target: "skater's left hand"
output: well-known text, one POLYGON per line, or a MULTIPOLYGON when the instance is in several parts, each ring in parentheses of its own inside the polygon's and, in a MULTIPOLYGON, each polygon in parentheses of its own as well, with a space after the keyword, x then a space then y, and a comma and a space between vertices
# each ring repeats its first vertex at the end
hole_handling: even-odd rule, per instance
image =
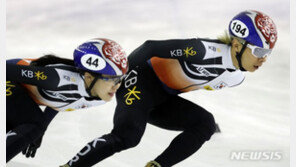
POLYGON ((37 150, 40 146, 42 141, 43 135, 41 137, 34 142, 28 145, 29 146, 22 151, 22 152, 27 158, 31 157, 34 158, 37 150))

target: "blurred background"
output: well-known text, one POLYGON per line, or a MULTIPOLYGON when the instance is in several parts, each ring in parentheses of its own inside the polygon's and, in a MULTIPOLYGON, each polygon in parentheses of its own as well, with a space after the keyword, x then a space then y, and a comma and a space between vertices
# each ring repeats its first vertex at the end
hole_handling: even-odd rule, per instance
MULTIPOLYGON (((6 37, 7 59, 14 58, 37 58, 45 54, 52 53, 62 57, 71 58, 75 47, 89 39, 97 37, 103 37, 115 40, 125 49, 128 54, 148 39, 200 38, 214 38, 223 34, 232 18, 241 11, 251 9, 261 11, 271 17, 277 25, 278 33, 278 41, 272 55, 260 69, 254 73, 246 73, 246 79, 240 86, 219 91, 196 91, 180 95, 202 106, 212 113, 220 126, 222 133, 216 134, 194 155, 180 163, 175 167, 210 167, 214 166, 225 167, 267 167, 289 167, 290 135, 289 99, 290 85, 289 73, 290 37, 290 11, 289 0, 250 0, 246 1, 232 0, 221 1, 217 0, 200 1, 194 0, 152 0, 148 1, 140 0, 92 0, 88 1, 70 0, 57 1, 9 0, 7 4, 7 26, 6 37), (236 151, 271 152, 279 152, 283 155, 280 160, 261 160, 251 161, 231 160, 230 155, 236 151)), ((58 114, 49 127, 43 139, 42 145, 34 159, 26 159, 22 154, 16 157, 6 166, 11 167, 51 167, 63 164, 73 157, 85 144, 97 137, 109 132, 112 128, 112 119, 116 103, 114 99, 105 105, 88 109, 58 114)), ((162 152, 179 132, 168 131, 149 125, 140 144, 135 148, 116 154, 96 165, 96 167, 130 167, 143 166, 162 152)))

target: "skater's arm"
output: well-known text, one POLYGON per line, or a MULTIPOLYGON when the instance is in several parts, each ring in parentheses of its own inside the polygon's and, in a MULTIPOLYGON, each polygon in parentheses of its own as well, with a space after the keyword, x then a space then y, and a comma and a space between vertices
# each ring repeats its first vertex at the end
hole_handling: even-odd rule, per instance
POLYGON ((43 134, 37 139, 31 143, 21 152, 28 158, 32 157, 33 158, 35 157, 37 150, 41 145, 43 137, 48 126, 53 119, 56 115, 59 112, 49 107, 46 107, 44 111, 44 113, 45 121, 44 121, 42 126, 45 127, 41 129, 44 129, 43 134))
POLYGON ((199 39, 193 38, 191 39, 184 39, 162 40, 148 40, 136 49, 130 54, 128 58, 130 64, 139 64, 139 62, 137 61, 145 62, 152 58, 152 57, 167 58, 183 60, 190 61, 196 59, 197 55, 201 56, 204 52, 204 46, 200 41, 199 39))
POLYGON ((34 85, 45 89, 53 90, 57 89, 59 82, 60 79, 58 74, 55 68, 49 67, 44 67, 28 66, 18 65, 6 63, 6 77, 10 80, 12 80, 21 83, 34 85))
POLYGON ((46 107, 44 111, 45 119, 45 124, 47 127, 56 115, 57 115, 58 111, 55 110, 49 107, 46 107))

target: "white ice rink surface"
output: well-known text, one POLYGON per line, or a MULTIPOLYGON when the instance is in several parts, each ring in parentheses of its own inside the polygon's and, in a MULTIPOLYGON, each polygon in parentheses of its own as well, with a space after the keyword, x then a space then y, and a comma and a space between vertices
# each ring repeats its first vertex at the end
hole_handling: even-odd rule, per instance
MULTIPOLYGON (((249 0, 245 1, 235 0, 210 0, 206 1, 190 0, 151 0, 147 1, 125 0, 92 0, 88 1, 72 0, 49 0, 45 1, 25 0, 7 0, 7 58, 36 58, 48 53, 54 53, 60 56, 71 58, 74 48, 85 40, 96 37, 104 37, 113 39, 122 45, 128 54, 147 39, 167 39, 178 38, 207 37, 214 38, 223 33, 232 17, 242 10, 251 9, 259 10, 271 16, 277 25, 279 38, 272 55, 264 65, 256 73, 246 73, 246 78, 242 85, 218 91, 198 91, 187 93, 182 96, 202 106, 213 113, 222 130, 222 134, 215 134, 199 151, 189 158, 175 166, 182 167, 289 167, 290 128, 289 107, 289 43, 290 39, 289 20, 289 0, 249 0), (231 151, 253 151, 280 152, 282 156, 281 160, 267 160, 247 161, 230 160, 231 151)), ((71 158, 88 142, 110 131, 112 127, 112 118, 116 104, 115 100, 105 105, 84 110, 58 114, 49 127, 43 139, 42 145, 34 159, 27 159, 22 155, 17 155, 6 167, 56 167, 66 162, 71 158)), ((153 159, 162 152, 179 132, 167 131, 148 125, 141 142, 137 147, 118 153, 96 165, 96 167, 143 167, 146 162, 153 159)))

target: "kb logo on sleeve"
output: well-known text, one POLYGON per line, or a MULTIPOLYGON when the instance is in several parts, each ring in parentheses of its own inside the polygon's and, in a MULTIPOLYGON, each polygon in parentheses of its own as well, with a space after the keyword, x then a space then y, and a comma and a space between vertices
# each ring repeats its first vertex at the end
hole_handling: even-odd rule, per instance
POLYGON ((192 48, 194 47, 186 47, 186 49, 178 49, 170 51, 171 58, 172 57, 177 57, 186 56, 187 59, 189 56, 194 56, 198 53, 192 48))
POLYGON ((136 100, 140 100, 139 94, 141 94, 141 91, 137 91, 136 89, 138 88, 134 85, 137 83, 137 73, 138 75, 137 71, 133 70, 132 71, 131 70, 125 79, 125 84, 124 82, 125 86, 124 84, 125 88, 129 91, 124 95, 125 101, 125 103, 128 105, 132 105, 135 99, 136 100), (132 89, 129 89, 129 87, 132 87, 132 89))
POLYGON ((47 77, 44 73, 44 72, 39 71, 35 72, 28 70, 22 70, 22 76, 24 76, 24 77, 33 79, 34 77, 38 80, 46 80, 47 78, 47 77))

